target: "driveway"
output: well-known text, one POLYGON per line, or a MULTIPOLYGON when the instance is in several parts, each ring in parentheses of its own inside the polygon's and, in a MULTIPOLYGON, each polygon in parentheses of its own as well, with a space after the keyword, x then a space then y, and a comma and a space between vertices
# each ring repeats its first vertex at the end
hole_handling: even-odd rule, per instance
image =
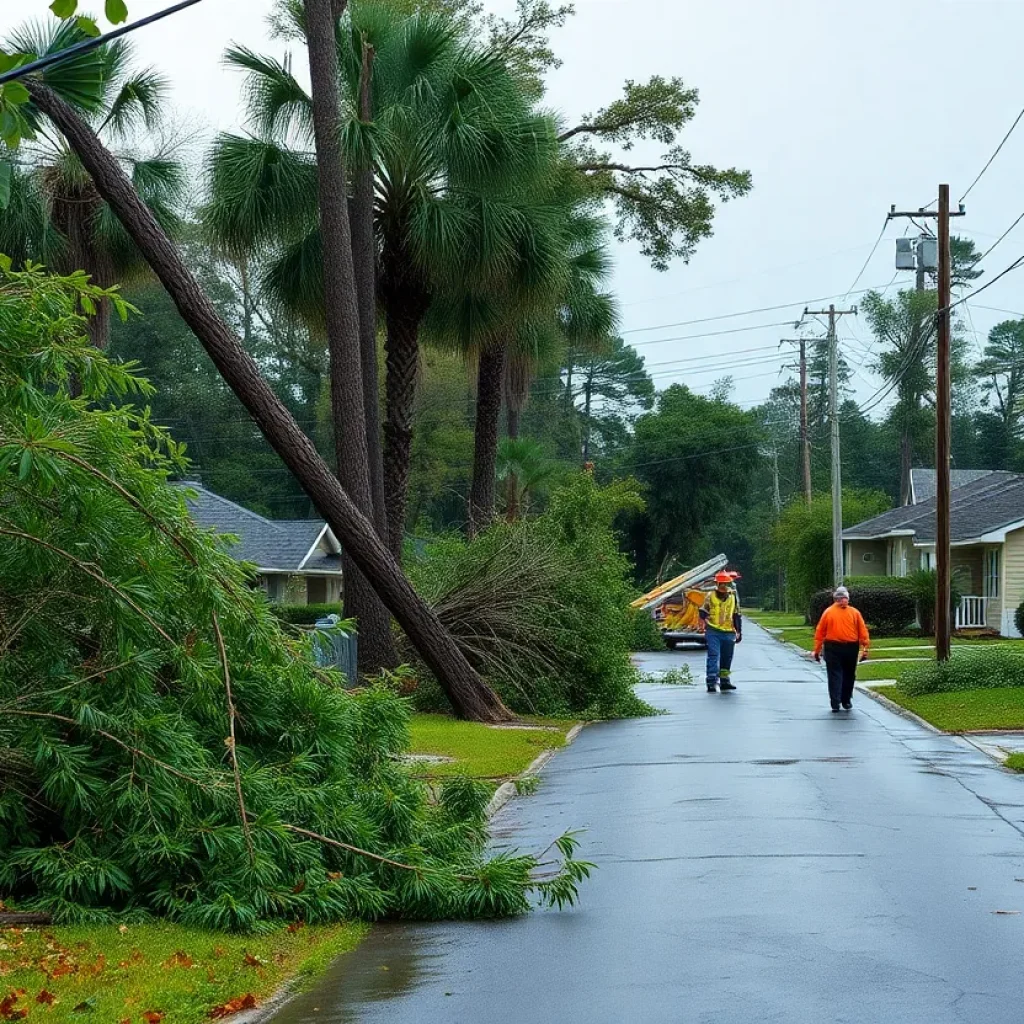
POLYGON ((657 718, 591 725, 547 766, 537 794, 511 802, 495 821, 498 838, 537 852, 567 828, 585 828, 582 855, 599 865, 576 908, 508 921, 379 926, 356 952, 341 959, 313 990, 287 1005, 274 1023, 419 1024, 729 1024, 850 1022, 1018 1024, 1024 1019, 1024 801, 1024 779, 1008 775, 963 740, 932 735, 858 694, 852 714, 830 714, 823 678, 816 669, 751 625, 734 665, 737 694, 708 695, 703 688, 700 651, 643 655, 647 672, 689 663, 697 686, 644 686, 643 696, 669 713, 657 718))

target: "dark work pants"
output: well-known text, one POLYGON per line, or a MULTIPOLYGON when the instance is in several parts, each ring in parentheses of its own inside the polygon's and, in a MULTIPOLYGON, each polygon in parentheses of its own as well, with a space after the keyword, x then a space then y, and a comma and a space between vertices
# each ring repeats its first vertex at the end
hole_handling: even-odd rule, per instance
POLYGON ((845 643, 828 641, 824 643, 823 654, 827 670, 829 696, 832 704, 852 702, 857 665, 860 654, 860 647, 858 643, 845 643))

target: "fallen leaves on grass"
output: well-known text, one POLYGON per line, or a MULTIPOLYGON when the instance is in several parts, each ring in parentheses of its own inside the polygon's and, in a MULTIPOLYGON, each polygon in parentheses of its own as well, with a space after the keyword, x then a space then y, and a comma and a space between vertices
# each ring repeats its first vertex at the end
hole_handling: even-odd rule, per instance
POLYGON ((36 1002, 41 1005, 52 1005, 55 1003, 56 999, 55 995, 44 988, 36 995, 36 1002))
POLYGON ((148 1010, 141 1015, 143 1021, 147 1024, 160 1024, 164 1019, 165 1015, 162 1011, 148 1010))
POLYGON ((164 969, 179 968, 187 969, 194 967, 194 961, 187 953, 182 950, 177 950, 172 956, 165 961, 162 965, 164 969))
POLYGON ((25 989, 19 989, 9 992, 0 1002, 0 1019, 7 1021, 24 1019, 28 1014, 27 1008, 17 1008, 17 1004, 23 996, 27 994, 25 989))
POLYGON ((223 1019, 245 1010, 255 1009, 258 1004, 255 996, 251 993, 246 993, 245 995, 234 999, 215 1007, 209 1011, 208 1016, 212 1019, 223 1019))

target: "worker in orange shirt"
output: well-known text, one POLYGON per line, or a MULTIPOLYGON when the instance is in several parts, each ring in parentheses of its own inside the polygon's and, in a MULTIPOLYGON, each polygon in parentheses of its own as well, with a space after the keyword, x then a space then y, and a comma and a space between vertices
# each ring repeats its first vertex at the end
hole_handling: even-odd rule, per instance
POLYGON ((827 672, 829 693, 832 712, 838 712, 841 707, 848 711, 852 709, 852 699, 858 662, 866 659, 870 641, 869 633, 861 613, 850 605, 850 595, 846 587, 840 586, 834 591, 834 601, 821 616, 815 633, 814 648, 814 658, 819 663, 824 655, 827 672))

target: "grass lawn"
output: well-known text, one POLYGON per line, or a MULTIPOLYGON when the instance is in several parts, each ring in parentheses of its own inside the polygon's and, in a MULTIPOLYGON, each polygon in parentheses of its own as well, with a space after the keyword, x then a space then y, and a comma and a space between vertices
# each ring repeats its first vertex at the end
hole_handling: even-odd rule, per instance
POLYGON ((1014 771, 1024 773, 1024 753, 1017 752, 1009 755, 1004 762, 1005 766, 1014 771))
POLYGON ((881 694, 946 732, 956 732, 1003 729, 1024 729, 1024 688, 997 688, 933 694, 911 697, 895 686, 877 688, 881 694))
POLYGON ((55 1023, 93 1021, 97 1024, 197 1024, 264 1001, 289 979, 320 973, 334 957, 356 947, 367 927, 357 924, 280 929, 264 936, 243 936, 195 931, 176 925, 160 923, 135 925, 0 930, 0 1020, 43 1020, 55 1023))
POLYGON ((798 614, 775 611, 748 611, 743 609, 744 616, 764 627, 769 628, 799 627, 804 625, 804 618, 803 614, 798 614))
POLYGON ((566 734, 574 723, 570 721, 531 719, 532 724, 551 728, 495 728, 477 723, 459 721, 444 715, 416 714, 411 723, 411 753, 436 755, 454 758, 452 763, 413 765, 414 773, 436 776, 464 773, 479 778, 499 782, 520 774, 542 751, 564 745, 566 734))

